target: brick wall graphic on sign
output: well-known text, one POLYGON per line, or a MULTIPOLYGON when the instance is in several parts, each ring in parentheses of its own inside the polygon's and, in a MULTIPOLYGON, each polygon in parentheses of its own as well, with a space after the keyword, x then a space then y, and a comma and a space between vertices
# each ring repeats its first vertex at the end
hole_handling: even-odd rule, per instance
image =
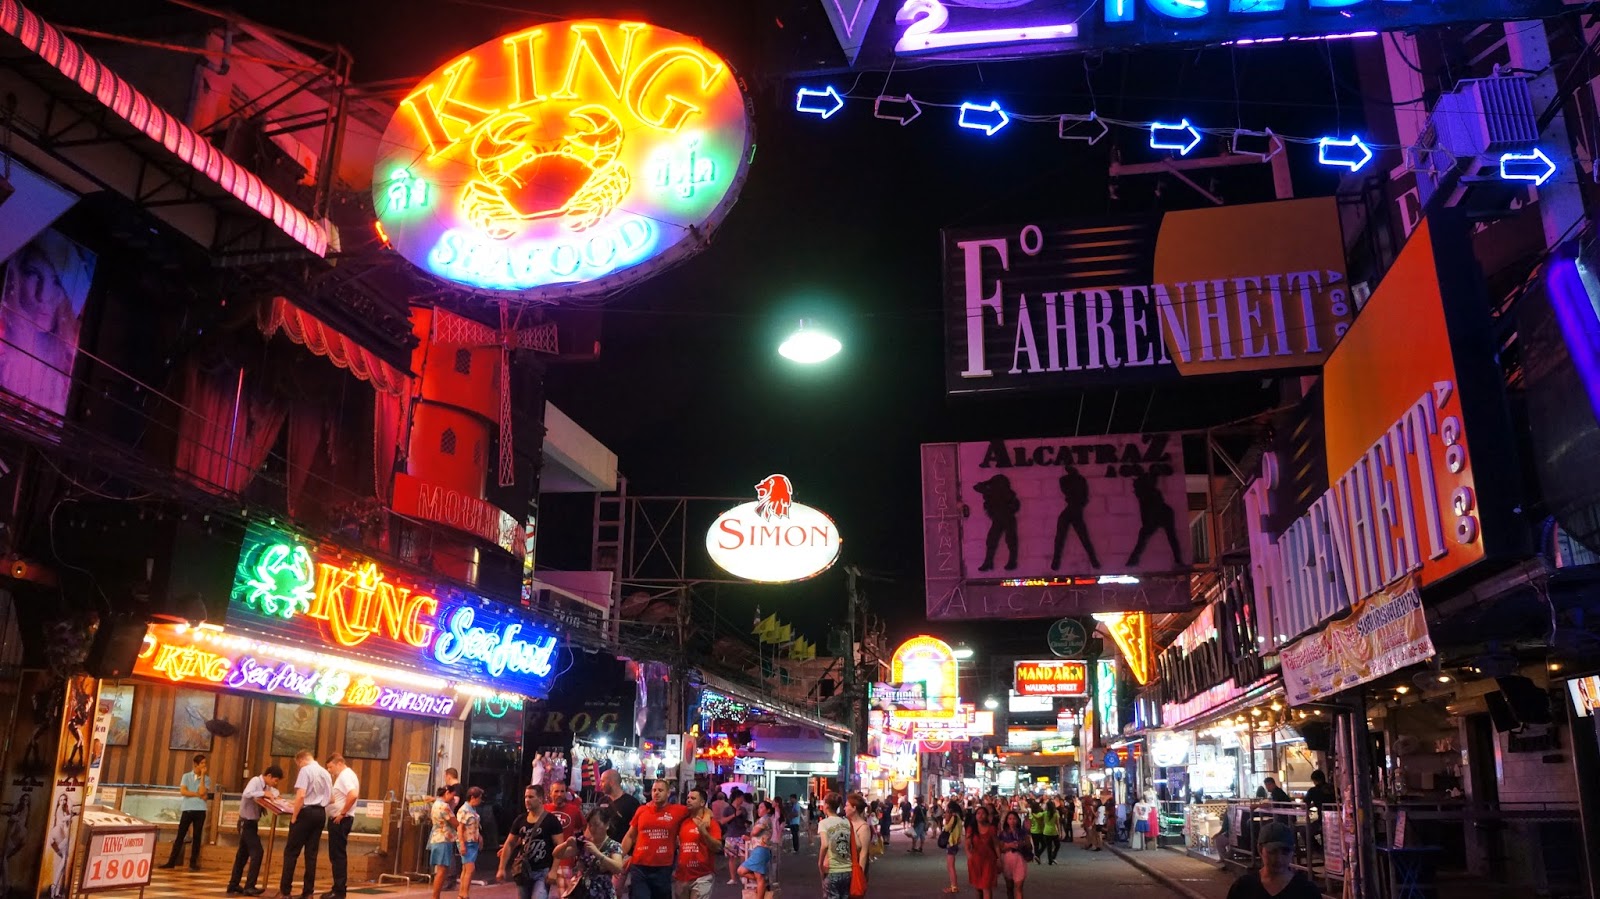
POLYGON ((958 454, 964 523, 961 548, 963 568, 968 578, 1045 579, 1073 576, 1180 572, 1192 563, 1181 439, 1168 433, 1080 438, 997 440, 959 445, 958 454))

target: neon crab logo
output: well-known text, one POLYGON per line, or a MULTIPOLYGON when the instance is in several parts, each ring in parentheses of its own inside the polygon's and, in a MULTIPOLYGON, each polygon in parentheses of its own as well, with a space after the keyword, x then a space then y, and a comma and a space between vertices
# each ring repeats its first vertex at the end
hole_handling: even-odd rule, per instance
POLYGON ((556 292, 575 295, 614 289, 657 268, 698 251, 735 201, 750 159, 749 107, 741 84, 723 60, 690 37, 635 21, 583 20, 543 25, 487 42, 442 66, 404 97, 386 131, 374 179, 374 204, 393 249, 439 278, 486 290, 556 292))

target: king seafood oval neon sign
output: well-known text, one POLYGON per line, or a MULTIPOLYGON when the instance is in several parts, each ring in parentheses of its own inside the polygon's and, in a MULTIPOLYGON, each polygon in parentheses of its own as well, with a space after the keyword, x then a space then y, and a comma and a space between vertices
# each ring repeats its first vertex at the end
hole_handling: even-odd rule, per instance
POLYGON ((763 583, 784 583, 808 579, 826 570, 838 559, 841 543, 839 532, 831 519, 820 511, 795 501, 792 483, 785 475, 772 474, 756 485, 757 500, 739 505, 719 515, 707 533, 706 550, 717 565, 737 578, 763 583))
POLYGON ((412 263, 444 280, 487 291, 576 296, 615 289, 698 251, 731 207, 746 176, 753 141, 747 97, 727 62, 691 37, 643 23, 593 19, 545 24, 486 42, 441 66, 404 97, 385 132, 373 181, 374 207, 390 245, 412 263))

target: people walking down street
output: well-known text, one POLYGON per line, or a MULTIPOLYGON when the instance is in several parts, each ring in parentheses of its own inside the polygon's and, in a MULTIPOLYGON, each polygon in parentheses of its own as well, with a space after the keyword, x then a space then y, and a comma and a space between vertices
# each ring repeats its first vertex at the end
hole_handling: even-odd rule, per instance
POLYGON ((1092 794, 1086 794, 1084 798, 1084 809, 1083 826, 1085 837, 1085 843, 1084 847, 1086 851, 1100 851, 1101 824, 1103 811, 1099 797, 1092 794))
POLYGON ((1047 844, 1046 829, 1048 817, 1045 806, 1035 801, 1026 816, 1026 828, 1029 834, 1032 847, 1031 861, 1036 864, 1041 863, 1045 857, 1047 844))
POLYGON ((798 800, 797 794, 790 794, 785 809, 785 813, 788 829, 792 844, 792 851, 796 854, 801 853, 801 834, 803 822, 802 812, 798 800))
MULTIPOLYGON (((548 883, 556 852, 563 838, 560 821, 545 808, 546 793, 543 785, 531 784, 524 789, 524 814, 517 818, 499 852, 497 880, 505 881, 508 876, 517 885, 519 899, 547 899, 548 883)), ((451 844, 447 844, 444 859, 436 854, 433 860, 437 872, 433 899, 438 899, 440 887, 448 870, 448 849, 451 844)), ((435 816, 436 830, 440 820, 435 816)))
MULTIPOLYGON (((853 854, 864 879, 870 877, 870 867, 872 856, 872 845, 875 838, 875 832, 866 799, 860 792, 849 794, 846 801, 846 816, 852 825, 853 854)), ((853 886, 852 897, 858 897, 865 894, 856 891, 853 886)))
POLYGON ((966 834, 968 856, 967 863, 969 884, 977 891, 978 899, 992 899, 994 884, 997 876, 998 856, 997 832, 989 807, 980 805, 975 814, 975 827, 966 834))
POLYGON ((829 792, 820 804, 824 815, 818 827, 819 849, 817 862, 823 885, 822 899, 850 899, 853 858, 852 849, 851 824, 843 815, 844 800, 838 793, 829 792))
POLYGON ((674 899, 710 899, 715 877, 715 861, 723 848, 721 827, 707 807, 705 790, 697 787, 689 790, 686 796, 687 816, 679 828, 677 836, 677 857, 673 877, 674 899))
POLYGON ((724 832, 725 853, 727 857, 728 885, 738 883, 736 872, 737 866, 745 850, 745 840, 751 825, 750 812, 744 793, 736 786, 730 793, 728 802, 719 816, 718 821, 724 832))
POLYGON ((578 834, 567 837, 557 849, 557 857, 573 860, 565 889, 562 894, 563 899, 616 899, 615 877, 626 868, 620 843, 609 836, 609 811, 596 807, 589 815, 578 834))
POLYGON ((199 860, 208 802, 212 795, 214 785, 208 774, 208 762, 205 754, 196 754, 193 758, 193 769, 180 778, 180 820, 168 861, 159 867, 166 869, 175 868, 180 861, 186 832, 192 836, 189 866, 190 870, 200 871, 199 860))
POLYGON ((1304 872, 1293 869, 1295 838, 1293 828, 1279 821, 1271 821, 1261 826, 1255 841, 1262 861, 1261 869, 1244 874, 1230 888, 1227 899, 1318 899, 1321 891, 1304 872))
POLYGON ((890 844, 893 826, 893 804, 887 801, 881 806, 879 822, 879 835, 882 841, 883 850, 887 850, 890 844))
POLYGON ((247 782, 240 799, 238 830, 238 847, 226 891, 228 895, 259 896, 266 891, 257 883, 264 855, 258 829, 262 809, 258 800, 265 798, 276 798, 283 773, 279 766, 271 765, 247 782), (247 864, 249 872, 245 878, 247 864))
POLYGON ((956 870, 955 859, 963 843, 965 827, 964 817, 960 804, 952 799, 946 807, 945 815, 938 841, 939 846, 945 850, 946 864, 950 885, 943 891, 950 894, 959 893, 956 870))
POLYGON ((997 837, 1001 875, 1005 878, 1007 889, 1007 899, 1023 899, 1023 885, 1028 873, 1028 863, 1035 860, 1034 840, 1019 811, 1009 811, 1006 815, 997 837))
POLYGON ((640 806, 639 799, 621 789, 621 774, 614 767, 601 773, 600 778, 600 797, 595 804, 609 815, 608 834, 620 844, 632 822, 634 815, 640 806))
POLYGON ((911 847, 906 851, 919 854, 923 853, 928 824, 928 811, 924 799, 919 797, 911 814, 911 847))
POLYGON ((689 811, 687 807, 670 802, 670 786, 665 780, 657 780, 651 786, 651 801, 638 809, 622 844, 623 854, 631 860, 630 899, 671 899, 674 861, 678 832, 689 811))
MULTIPOLYGON (((546 784, 546 797, 545 808, 554 817, 561 827, 563 841, 579 835, 585 828, 585 819, 581 803, 570 793, 565 782, 553 780, 546 784)), ((563 873, 567 873, 577 865, 578 857, 574 853, 570 858, 566 857, 558 858, 555 866, 563 873)))
POLYGON ((348 766, 343 756, 336 753, 329 757, 327 769, 332 779, 331 799, 327 810, 328 850, 333 888, 320 899, 345 899, 348 875, 348 840, 354 824, 354 807, 359 800, 360 788, 358 776, 348 766))
POLYGON ((298 767, 295 784, 295 795, 285 849, 278 896, 288 899, 292 891, 296 864, 304 852, 305 868, 300 899, 313 899, 316 895, 315 882, 321 835, 326 825, 326 807, 331 800, 333 783, 329 772, 316 762, 311 751, 302 749, 294 758, 298 767))
POLYGON ((1076 798, 1069 795, 1063 799, 1059 811, 1061 824, 1060 831, 1060 837, 1069 843, 1074 842, 1073 828, 1078 806, 1076 798))
POLYGON ((461 872, 458 887, 458 899, 469 899, 475 869, 482 842, 482 822, 479 808, 482 803, 484 792, 481 787, 473 786, 467 791, 467 800, 457 811, 457 842, 461 863, 461 872))
POLYGON ((430 863, 433 869, 432 899, 439 899, 453 868, 457 854, 456 817, 450 802, 449 786, 441 786, 436 793, 436 798, 430 808, 430 833, 427 845, 430 863))
POLYGON ((1048 861, 1048 865, 1055 865, 1061 842, 1060 837, 1062 830, 1062 824, 1060 812, 1054 799, 1045 804, 1043 812, 1044 816, 1044 823, 1045 851, 1048 861))
MULTIPOLYGON (((756 807, 756 820, 747 839, 746 858, 758 848, 765 850, 766 861, 759 872, 764 879, 762 890, 777 888, 779 880, 779 852, 781 845, 777 807, 772 800, 761 800, 756 807)), ((756 871, 754 867, 745 864, 752 871, 756 871)))

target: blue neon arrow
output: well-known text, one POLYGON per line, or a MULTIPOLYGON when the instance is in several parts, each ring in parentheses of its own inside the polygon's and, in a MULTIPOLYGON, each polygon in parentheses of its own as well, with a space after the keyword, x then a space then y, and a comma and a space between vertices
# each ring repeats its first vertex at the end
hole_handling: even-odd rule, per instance
POLYGON ((844 107, 844 101, 833 86, 829 85, 825 90, 820 90, 800 88, 797 93, 796 111, 804 113, 817 114, 823 119, 827 119, 844 107), (808 98, 822 99, 827 98, 832 100, 831 105, 826 104, 808 103, 808 98))
POLYGON ((1150 147, 1159 150, 1174 150, 1186 156, 1201 142, 1201 135, 1191 124, 1186 117, 1177 124, 1156 122, 1151 124, 1150 147), (1163 133, 1174 135, 1188 134, 1187 144, 1178 136, 1163 137, 1163 133))
POLYGON ((1540 149, 1536 148, 1527 153, 1504 153, 1500 160, 1500 179, 1507 180, 1530 181, 1536 186, 1542 186, 1556 171, 1557 167, 1540 149))
POLYGON ((963 128, 985 131, 986 136, 991 136, 1006 126, 1010 121, 1009 117, 996 101, 992 101, 985 107, 967 101, 961 104, 958 125, 963 128))
POLYGON ((1318 144, 1318 162, 1324 165, 1346 167, 1352 172, 1360 171, 1373 157, 1371 149, 1355 134, 1346 140, 1329 137, 1322 137, 1318 144))

